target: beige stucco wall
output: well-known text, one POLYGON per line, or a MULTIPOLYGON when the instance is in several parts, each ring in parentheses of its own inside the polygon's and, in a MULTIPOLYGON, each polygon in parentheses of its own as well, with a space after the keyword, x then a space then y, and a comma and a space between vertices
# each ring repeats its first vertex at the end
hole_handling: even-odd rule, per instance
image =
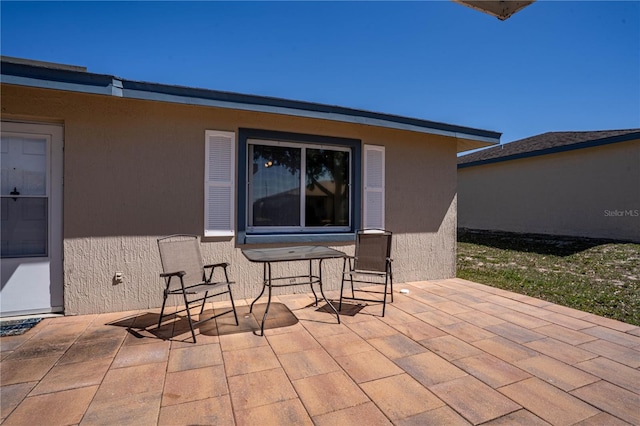
MULTIPOLYGON (((64 289, 66 314, 82 314, 159 307, 161 302, 160 266, 156 242, 158 236, 176 233, 203 234, 204 134, 207 129, 235 131, 242 127, 361 139, 363 143, 386 146, 386 227, 395 233, 393 249, 395 282, 453 277, 455 272, 456 198, 456 139, 368 126, 286 116, 63 92, 3 85, 2 90, 2 119, 58 122, 64 124, 64 289), (124 282, 114 286, 112 279, 116 272, 124 272, 124 282)), ((259 294, 262 268, 244 259, 234 238, 205 240, 201 248, 206 259, 231 262, 231 277, 236 283, 235 298, 251 298, 259 294)), ((324 270, 326 289, 338 289, 342 260, 326 260, 324 270)), ((330 245, 351 253, 354 244, 330 245)), ((308 291, 307 287, 291 287, 283 291, 308 291)))
POLYGON ((458 226, 462 228, 614 239, 640 241, 640 141, 636 140, 565 152, 460 169, 458 171, 458 226))

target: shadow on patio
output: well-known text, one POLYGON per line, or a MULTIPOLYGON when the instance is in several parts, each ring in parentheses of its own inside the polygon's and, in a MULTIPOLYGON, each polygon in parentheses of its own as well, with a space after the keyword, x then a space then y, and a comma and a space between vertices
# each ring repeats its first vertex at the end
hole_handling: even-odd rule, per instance
MULTIPOLYGON (((156 330, 157 310, 45 319, 24 335, 0 338, 1 417, 3 424, 212 424, 245 425, 314 424, 318 425, 381 424, 516 424, 593 425, 640 424, 640 328, 517 294, 459 279, 443 280, 396 284, 396 289, 409 289, 409 294, 396 293, 383 319, 380 306, 343 305, 342 324, 337 324, 334 315, 313 304, 309 294, 274 297, 263 338, 255 335, 265 305, 257 305, 254 314, 249 314, 246 300, 239 303, 239 328, 231 315, 200 325, 197 344, 192 344, 188 324, 181 317, 169 318, 156 330)), ((335 301, 337 294, 326 294, 335 301)))

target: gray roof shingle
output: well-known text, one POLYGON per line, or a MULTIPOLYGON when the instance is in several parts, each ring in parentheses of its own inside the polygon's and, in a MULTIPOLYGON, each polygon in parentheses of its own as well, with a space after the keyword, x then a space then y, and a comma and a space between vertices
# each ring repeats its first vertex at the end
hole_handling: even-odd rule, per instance
POLYGON ((640 129, 626 129, 624 130, 588 131, 574 132, 549 132, 467 154, 458 158, 458 167, 466 167, 533 156, 553 153, 631 140, 640 139, 640 129))

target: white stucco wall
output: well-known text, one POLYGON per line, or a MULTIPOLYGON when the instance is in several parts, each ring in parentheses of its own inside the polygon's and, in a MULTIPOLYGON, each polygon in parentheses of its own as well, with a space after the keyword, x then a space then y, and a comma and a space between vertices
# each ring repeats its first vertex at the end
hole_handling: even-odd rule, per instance
POLYGON ((636 140, 546 155, 458 169, 458 226, 462 228, 516 232, 640 241, 640 141, 636 140))

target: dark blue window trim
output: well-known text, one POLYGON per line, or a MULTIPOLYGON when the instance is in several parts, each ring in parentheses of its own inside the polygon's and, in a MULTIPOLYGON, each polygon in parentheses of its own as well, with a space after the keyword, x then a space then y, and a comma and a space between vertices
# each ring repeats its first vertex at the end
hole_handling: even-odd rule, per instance
POLYGON ((336 242, 353 241, 356 230, 360 228, 361 218, 361 207, 362 191, 361 172, 362 144, 361 140, 356 139, 324 136, 257 129, 240 128, 238 132, 237 180, 238 186, 236 216, 238 244, 245 244, 259 243, 336 242), (341 146, 350 148, 352 155, 351 180, 352 201, 351 212, 351 228, 348 232, 340 233, 299 233, 247 234, 247 169, 248 165, 247 152, 248 139, 274 140, 278 141, 341 146))

